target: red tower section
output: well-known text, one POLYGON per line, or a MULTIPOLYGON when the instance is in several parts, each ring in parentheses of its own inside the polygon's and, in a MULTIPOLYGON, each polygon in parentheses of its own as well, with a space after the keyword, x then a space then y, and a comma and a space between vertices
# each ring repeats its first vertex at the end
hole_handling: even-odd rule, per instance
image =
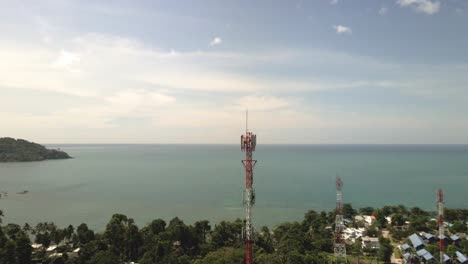
POLYGON ((256 135, 246 129, 246 134, 241 136, 241 150, 246 153, 246 158, 242 162, 245 168, 245 189, 244 196, 245 222, 244 235, 246 242, 246 264, 253 264, 253 237, 252 214, 252 208, 255 202, 255 192, 252 186, 253 184, 253 170, 255 165, 257 161, 252 159, 252 154, 255 150, 256 144, 256 135))

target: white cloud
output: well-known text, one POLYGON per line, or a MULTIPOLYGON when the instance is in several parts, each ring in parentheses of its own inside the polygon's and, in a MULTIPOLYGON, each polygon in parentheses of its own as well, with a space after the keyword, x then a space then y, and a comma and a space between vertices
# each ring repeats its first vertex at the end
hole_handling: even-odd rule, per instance
POLYGON ((388 8, 384 7, 381 7, 378 12, 379 15, 386 15, 388 11, 388 8))
MULTIPOLYGON (((0 117, 3 123, 2 134, 26 138, 40 142, 137 142, 219 143, 233 142, 243 127, 243 111, 249 107, 253 126, 264 142, 291 143, 336 142, 346 137, 341 134, 332 135, 338 129, 360 131, 378 126, 384 131, 404 127, 407 123, 395 117, 372 116, 373 113, 360 113, 358 117, 347 113, 348 109, 337 110, 332 107, 346 107, 326 104, 307 105, 307 98, 313 97, 316 91, 339 92, 346 89, 348 93, 357 88, 371 87, 384 93, 401 89, 412 96, 411 91, 419 88, 418 94, 432 94, 427 87, 427 83, 444 77, 461 76, 460 72, 466 72, 466 68, 434 70, 437 74, 420 74, 433 79, 402 85, 402 79, 387 81, 382 74, 389 71, 416 72, 424 67, 409 68, 404 65, 391 65, 368 58, 333 52, 306 50, 275 50, 250 53, 208 52, 189 52, 159 50, 132 39, 98 35, 84 35, 74 39, 61 41, 55 38, 53 47, 39 43, 0 43, 0 72, 9 72, 0 76, 0 93, 5 86, 10 90, 17 90, 18 99, 30 90, 32 95, 41 93, 41 101, 35 98, 31 110, 15 111, 1 102, 8 99, 0 97, 0 117), (266 65, 274 69, 294 67, 308 69, 311 75, 267 74, 261 71, 266 65), (51 93, 69 94, 74 103, 54 105, 54 100, 47 97, 51 93), (323 68, 341 75, 327 80, 317 76, 323 68), (348 77, 357 66, 365 77, 348 77), (285 139, 281 136, 286 127, 291 129, 291 138, 285 139), (46 111, 41 108, 44 104, 55 106, 46 111), (238 70, 246 68, 259 70, 255 71, 238 70), (313 136, 310 131, 320 131, 313 136), (80 72, 69 72, 75 68, 80 72), (136 122, 129 125, 124 122, 136 122), (212 137, 206 138, 208 132, 212 137)), ((440 87, 456 86, 436 84, 429 88, 435 91, 440 87)), ((439 90, 439 93, 447 94, 447 90, 439 90)), ((457 99, 462 92, 455 92, 457 99)))
POLYGON ((52 64, 54 67, 63 68, 70 70, 72 70, 72 67, 80 61, 80 56, 74 53, 64 50, 63 49, 60 53, 60 55, 58 57, 52 64))
POLYGON ((330 4, 335 5, 337 4, 339 0, 331 0, 330 3, 330 4))
MULTIPOLYGON (((133 87, 136 89, 150 86, 175 91, 188 91, 193 90, 227 92, 258 91, 272 87, 293 84, 289 81, 279 80, 271 81, 260 78, 253 77, 248 74, 240 74, 227 70, 223 70, 221 66, 228 65, 260 63, 275 59, 275 55, 244 56, 238 54, 220 53, 163 51, 146 47, 141 43, 127 39, 96 35, 85 35, 67 42, 64 49, 57 54, 53 47, 28 45, 0 45, 0 70, 10 73, 0 77, 0 86, 51 91, 80 96, 99 96, 105 94, 110 94, 133 87)), ((305 85, 294 85, 299 88, 305 85)))
POLYGON ((397 0, 397 4, 398 4, 402 7, 411 7, 418 12, 420 12, 431 15, 439 12, 440 10, 440 1, 424 0, 397 0))
POLYGON ((332 27, 335 29, 335 30, 337 34, 352 34, 352 29, 349 27, 341 25, 336 25, 332 27))
POLYGON ((220 37, 216 37, 210 42, 210 46, 214 46, 219 45, 222 43, 222 39, 220 37))

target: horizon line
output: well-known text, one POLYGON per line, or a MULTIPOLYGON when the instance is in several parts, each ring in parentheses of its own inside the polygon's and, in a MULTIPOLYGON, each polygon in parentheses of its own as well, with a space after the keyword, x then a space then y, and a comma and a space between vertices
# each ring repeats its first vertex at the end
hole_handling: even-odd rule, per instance
MULTIPOLYGON (((401 146, 405 145, 407 146, 411 145, 415 146, 432 145, 436 145, 445 146, 449 145, 458 146, 468 146, 468 143, 263 143, 259 145, 321 145, 326 146, 347 145, 354 146, 358 145, 377 146, 401 146)), ((39 143, 46 145, 238 145, 233 143, 67 143, 61 142, 63 143, 39 143)))

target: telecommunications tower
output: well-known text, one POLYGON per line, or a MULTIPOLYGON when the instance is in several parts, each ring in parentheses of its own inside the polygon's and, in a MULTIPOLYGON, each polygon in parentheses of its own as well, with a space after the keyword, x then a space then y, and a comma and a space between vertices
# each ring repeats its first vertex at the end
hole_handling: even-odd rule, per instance
POLYGON ((245 168, 245 172, 246 182, 243 202, 245 210, 245 227, 243 231, 243 234, 245 238, 246 246, 246 264, 253 264, 253 235, 254 232, 252 224, 252 208, 255 202, 255 192, 252 186, 253 182, 253 170, 255 165, 257 161, 252 159, 252 152, 255 151, 256 143, 256 135, 248 131, 248 111, 246 114, 246 134, 241 136, 241 150, 246 153, 246 159, 241 161, 245 168))
POLYGON ((335 263, 347 263, 346 249, 344 240, 343 239, 343 232, 345 227, 344 225, 343 214, 342 191, 343 182, 340 177, 337 177, 336 182, 337 195, 336 206, 336 217, 335 226, 334 249, 334 253, 335 263))
POLYGON ((438 217, 439 233, 439 237, 440 257, 440 263, 444 263, 444 253, 445 249, 444 240, 444 232, 445 234, 444 225, 444 214, 443 216, 444 210, 444 205, 443 207, 444 201, 444 194, 442 189, 438 189, 438 217))

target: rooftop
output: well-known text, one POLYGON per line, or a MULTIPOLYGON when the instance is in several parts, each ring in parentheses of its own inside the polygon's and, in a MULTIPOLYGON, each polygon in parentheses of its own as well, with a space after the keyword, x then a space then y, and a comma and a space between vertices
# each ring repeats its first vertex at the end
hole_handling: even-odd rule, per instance
POLYGON ((405 251, 406 250, 412 248, 407 244, 406 243, 402 245, 401 248, 401 249, 405 251))
POLYGON ((422 256, 428 253, 429 253, 426 249, 423 249, 419 250, 416 252, 418 256, 422 256))
POLYGON ((420 249, 422 250, 417 251, 417 254, 420 258, 421 256, 426 260, 430 260, 434 258, 431 253, 430 253, 426 250, 424 249, 420 249))
POLYGON ((409 238, 413 246, 414 247, 416 248, 422 245, 424 245, 424 241, 416 234, 412 234, 409 238))
POLYGON ((410 253, 406 253, 404 254, 403 255, 404 259, 408 259, 409 258, 411 254, 410 253))
POLYGON ((45 250, 49 252, 55 250, 57 247, 57 245, 52 245, 50 246, 45 250))
POLYGON ((426 233, 425 232, 424 237, 429 240, 430 239, 434 238, 434 236, 432 234, 426 233))
POLYGON ((460 263, 464 263, 468 262, 468 260, 465 255, 464 256, 461 252, 457 251, 456 250, 456 255, 458 260, 460 263))
POLYGON ((450 260, 450 256, 449 258, 446 254, 444 254, 443 261, 446 262, 450 260))

